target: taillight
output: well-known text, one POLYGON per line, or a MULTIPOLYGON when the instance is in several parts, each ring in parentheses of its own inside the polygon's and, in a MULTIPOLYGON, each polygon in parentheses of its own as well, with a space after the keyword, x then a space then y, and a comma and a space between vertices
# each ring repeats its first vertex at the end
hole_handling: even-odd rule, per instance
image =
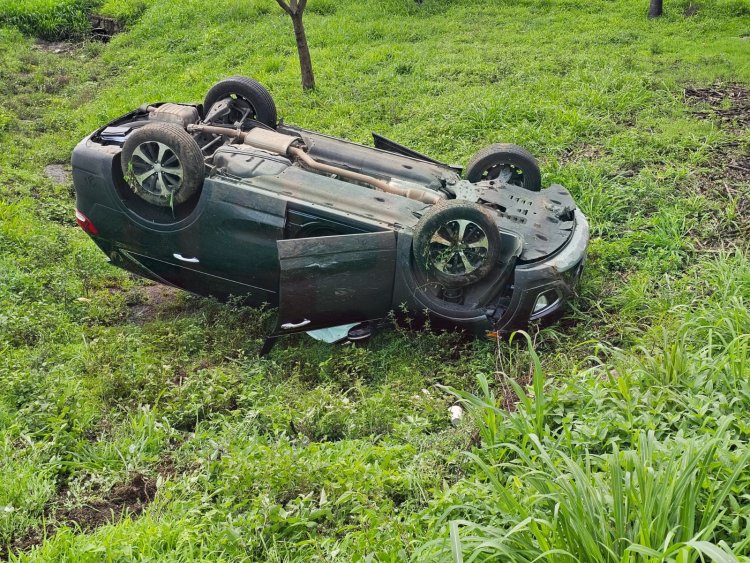
POLYGON ((75 214, 76 221, 79 226, 85 231, 93 235, 97 235, 98 231, 91 221, 80 211, 76 209, 75 214))

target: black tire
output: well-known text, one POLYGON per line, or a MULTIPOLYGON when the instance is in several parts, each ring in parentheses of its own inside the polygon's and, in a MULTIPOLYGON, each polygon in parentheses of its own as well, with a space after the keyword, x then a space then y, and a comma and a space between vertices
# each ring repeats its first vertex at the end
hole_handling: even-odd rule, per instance
POLYGON ((214 85, 207 93, 204 102, 204 111, 207 116, 214 103, 224 98, 231 97, 237 102, 237 107, 232 109, 224 124, 232 124, 240 119, 245 109, 251 110, 247 116, 273 128, 277 126, 277 113, 275 104, 269 92, 260 83, 253 79, 241 76, 235 76, 223 80, 214 85))
POLYGON ((493 144, 477 152, 471 159, 466 167, 466 179, 471 182, 478 182, 484 180, 493 180, 499 178, 511 184, 519 186, 532 191, 541 191, 541 172, 537 160, 526 150, 518 145, 510 144, 493 144))
POLYGON ((501 239, 495 222, 491 213, 480 205, 463 200, 448 200, 439 203, 430 208, 416 225, 413 240, 414 260, 417 268, 428 280, 437 282, 447 288, 453 288, 466 286, 481 280, 495 267, 499 258, 501 239))
POLYGON ((154 123, 143 126, 131 133, 124 143, 121 155, 121 163, 124 177, 136 194, 148 203, 163 207, 173 207, 188 200, 199 190, 203 183, 205 168, 203 155, 199 146, 192 136, 179 126, 168 123, 154 123))

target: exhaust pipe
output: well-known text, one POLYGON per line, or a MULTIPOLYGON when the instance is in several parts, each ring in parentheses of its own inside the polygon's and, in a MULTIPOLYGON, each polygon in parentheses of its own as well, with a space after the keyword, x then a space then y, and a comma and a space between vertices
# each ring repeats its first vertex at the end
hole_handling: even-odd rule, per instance
POLYGON ((290 147, 288 150, 289 154, 295 156, 308 167, 314 170, 335 175, 368 184, 382 191, 416 200, 428 204, 434 204, 443 199, 439 193, 417 188, 404 188, 392 185, 382 180, 363 174, 318 162, 308 155, 302 148, 296 147, 290 147))
POLYGON ((366 175, 316 161, 300 146, 302 143, 300 138, 256 127, 247 132, 242 132, 233 128, 203 125, 188 125, 187 130, 191 132, 201 132, 238 139, 242 143, 266 151, 287 156, 293 156, 303 163, 310 169, 328 174, 332 174, 355 181, 365 183, 379 190, 429 204, 434 204, 444 199, 443 195, 433 191, 417 188, 406 188, 392 185, 385 181, 366 175))

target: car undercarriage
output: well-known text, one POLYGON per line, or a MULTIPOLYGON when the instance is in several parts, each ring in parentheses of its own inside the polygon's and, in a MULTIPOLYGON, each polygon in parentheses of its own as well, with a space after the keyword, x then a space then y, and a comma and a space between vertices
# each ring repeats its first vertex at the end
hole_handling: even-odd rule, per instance
POLYGON ((146 104, 91 134, 74 149, 73 164, 79 221, 114 264, 160 282, 221 299, 235 294, 251 305, 279 307, 278 332, 293 332, 381 318, 393 310, 424 312, 439 321, 478 332, 493 330, 505 332, 525 327, 530 321, 555 319, 574 290, 583 265, 588 236, 587 222, 566 188, 554 184, 541 190, 541 175, 533 157, 516 145, 493 145, 476 154, 461 177, 460 171, 376 135, 374 148, 277 122, 271 95, 254 80, 236 77, 221 82, 209 91, 203 104, 146 104))

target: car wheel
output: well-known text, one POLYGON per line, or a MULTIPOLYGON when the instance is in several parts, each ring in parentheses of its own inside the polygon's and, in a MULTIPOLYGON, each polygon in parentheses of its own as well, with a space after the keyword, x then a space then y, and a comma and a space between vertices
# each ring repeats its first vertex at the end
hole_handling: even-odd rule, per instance
POLYGON ((231 100, 226 108, 216 114, 216 118, 211 120, 211 123, 231 125, 249 118, 254 119, 268 126, 275 128, 277 123, 277 113, 275 104, 269 92, 258 82, 250 78, 241 76, 235 76, 223 80, 214 85, 207 93, 204 102, 204 110, 207 117, 211 116, 213 105, 228 98, 231 100))
POLYGON ((121 155, 121 163, 124 177, 136 194, 149 203, 164 207, 170 207, 185 202, 198 191, 203 182, 205 169, 202 151, 192 136, 179 126, 167 123, 155 123, 141 127, 129 135, 124 144, 121 155))
POLYGON ((413 249, 416 266, 428 279, 439 283, 448 288, 454 288, 469 285, 483 279, 497 263, 500 252, 500 236, 492 216, 488 210, 477 204, 462 200, 448 200, 432 206, 420 220, 415 229, 413 240, 413 249))
POLYGON ((539 191, 541 187, 541 172, 537 161, 528 151, 518 145, 510 144, 493 144, 477 152, 468 163, 466 169, 466 178, 471 182, 477 182, 485 180, 498 180, 533 191, 539 191))

